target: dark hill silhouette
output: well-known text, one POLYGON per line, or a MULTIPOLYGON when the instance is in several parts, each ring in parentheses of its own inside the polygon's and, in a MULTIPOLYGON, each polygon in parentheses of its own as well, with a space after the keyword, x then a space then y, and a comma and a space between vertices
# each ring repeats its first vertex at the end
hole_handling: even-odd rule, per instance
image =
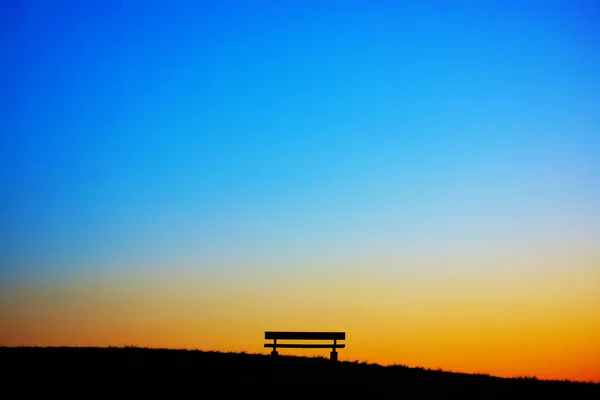
POLYGON ((600 398, 600 383, 540 380, 533 378, 502 378, 481 374, 468 374, 399 366, 383 366, 376 364, 342 361, 335 363, 323 357, 272 356, 260 354, 228 353, 194 350, 156 349, 133 347, 84 348, 80 347, 0 347, 0 366, 4 383, 2 389, 12 391, 11 385, 22 395, 30 394, 87 396, 104 392, 120 398, 129 393, 139 396, 151 394, 154 398, 167 389, 170 398, 183 397, 196 397, 213 398, 236 394, 286 398, 305 394, 314 398, 334 396, 354 398, 358 395, 374 398, 381 396, 396 398, 512 398, 600 398))

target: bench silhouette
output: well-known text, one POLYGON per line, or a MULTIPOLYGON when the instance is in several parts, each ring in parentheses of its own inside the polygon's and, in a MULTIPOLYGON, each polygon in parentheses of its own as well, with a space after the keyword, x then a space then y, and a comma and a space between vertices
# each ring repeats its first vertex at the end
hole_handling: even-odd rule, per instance
POLYGON ((337 361, 338 357, 337 348, 344 348, 346 344, 337 344, 337 340, 345 340, 345 332, 287 332, 267 331, 265 334, 265 340, 273 340, 273 343, 268 343, 264 344, 264 348, 273 348, 271 355, 276 356, 278 355, 277 348, 331 348, 330 359, 333 361, 337 361), (278 343, 277 340, 333 340, 332 344, 294 343, 278 343))

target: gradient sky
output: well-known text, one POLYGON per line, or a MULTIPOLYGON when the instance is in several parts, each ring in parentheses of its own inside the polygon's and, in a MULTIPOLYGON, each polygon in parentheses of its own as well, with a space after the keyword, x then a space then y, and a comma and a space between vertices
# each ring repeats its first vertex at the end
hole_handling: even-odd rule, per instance
MULTIPOLYGON (((347 332, 347 348, 340 350, 340 359, 516 376, 600 381, 600 7, 593 1, 343 1, 64 1, 2 2, 0 13, 0 345, 140 346, 262 352, 264 330, 338 330, 347 332)), ((327 351, 283 350, 284 354, 327 355, 327 351)))

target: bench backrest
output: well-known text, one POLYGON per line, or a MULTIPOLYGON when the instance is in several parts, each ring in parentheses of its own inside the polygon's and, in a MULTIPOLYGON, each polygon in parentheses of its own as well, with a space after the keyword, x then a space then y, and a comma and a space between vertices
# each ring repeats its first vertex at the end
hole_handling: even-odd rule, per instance
POLYGON ((282 332, 266 331, 265 334, 265 339, 271 339, 294 340, 345 340, 345 332, 282 332))

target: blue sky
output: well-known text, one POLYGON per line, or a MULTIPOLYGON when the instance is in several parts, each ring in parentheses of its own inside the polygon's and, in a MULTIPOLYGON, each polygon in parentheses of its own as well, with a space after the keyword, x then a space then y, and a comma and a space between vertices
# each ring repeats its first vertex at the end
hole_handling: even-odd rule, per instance
POLYGON ((0 277, 5 281, 147 265, 157 260, 280 260, 340 257, 367 252, 392 252, 404 246, 434 249, 504 243, 569 241, 590 246, 600 238, 600 113, 600 55, 597 6, 592 2, 237 2, 36 1, 2 6, 0 36, 1 117, 0 277))

